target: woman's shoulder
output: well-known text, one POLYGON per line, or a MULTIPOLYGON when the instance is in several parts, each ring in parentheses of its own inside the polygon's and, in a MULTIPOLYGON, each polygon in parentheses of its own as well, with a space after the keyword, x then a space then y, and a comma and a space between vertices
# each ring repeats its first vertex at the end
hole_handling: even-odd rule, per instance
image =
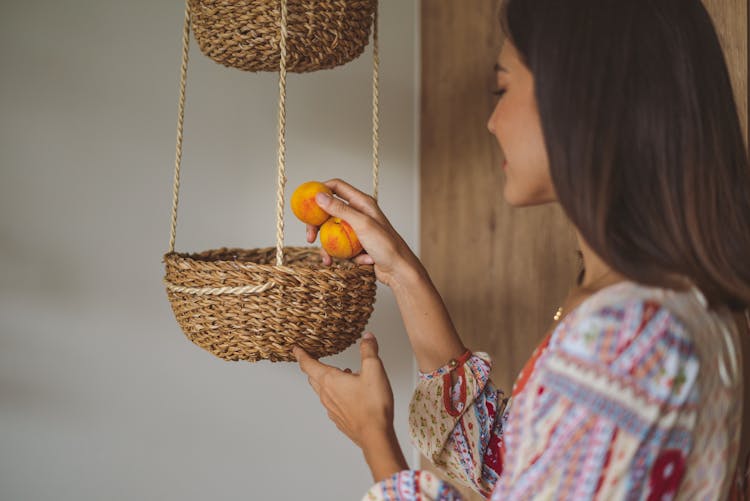
MULTIPOLYGON (((570 364, 593 371, 605 371, 612 375, 633 375, 638 369, 639 364, 695 366, 696 362, 696 350, 689 330, 670 306, 666 291, 640 285, 634 282, 620 282, 600 290, 588 298, 562 320, 555 330, 550 340, 550 352, 562 363, 570 364)), ((679 297, 679 301, 689 301, 688 297, 679 297)))
POLYGON ((713 367, 717 362, 726 377, 726 383, 732 387, 741 377, 738 356, 740 343, 737 330, 727 309, 710 310, 702 293, 695 287, 680 291, 628 281, 623 281, 604 288, 589 297, 567 316, 557 327, 550 341, 550 349, 561 356, 578 362, 601 366, 622 374, 635 374, 645 366, 662 368, 649 374, 664 374, 664 367, 678 368, 695 375, 702 361, 710 360, 713 367))
POLYGON ((659 321, 662 328, 672 328, 688 334, 698 331, 713 332, 727 326, 727 322, 732 323, 731 316, 728 309, 723 307, 715 310, 709 309, 705 296, 694 286, 681 290, 643 284, 633 281, 625 280, 601 289, 589 297, 566 317, 568 327, 598 321, 606 321, 612 324, 620 324, 622 329, 629 328, 639 330, 648 322, 659 321))

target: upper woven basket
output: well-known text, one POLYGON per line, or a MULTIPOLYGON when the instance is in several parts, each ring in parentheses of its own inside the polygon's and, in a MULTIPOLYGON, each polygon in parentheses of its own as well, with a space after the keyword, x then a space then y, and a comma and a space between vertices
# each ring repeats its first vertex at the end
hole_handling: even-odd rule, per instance
MULTIPOLYGON (((203 54, 223 65, 248 71, 278 71, 280 65, 281 17, 280 0, 189 0, 191 19, 195 38, 203 54)), ((286 70, 299 73, 332 68, 346 63, 360 56, 368 42, 377 0, 287 0, 287 55, 286 70)))
MULTIPOLYGON (((166 292, 176 319, 187 337, 200 347, 225 360, 245 360, 296 361, 291 349, 298 345, 316 358, 336 354, 355 343, 363 331, 373 310, 376 290, 376 279, 373 265, 358 265, 348 260, 335 259, 331 267, 322 265, 318 247, 284 247, 285 125, 286 95, 286 61, 298 61, 298 71, 309 71, 313 69, 302 55, 286 57, 287 3, 298 9, 296 16, 311 20, 300 24, 310 31, 309 38, 314 41, 323 39, 317 34, 326 26, 315 24, 320 8, 327 20, 334 5, 348 12, 362 13, 365 4, 372 7, 371 18, 362 29, 369 33, 369 22, 373 23, 373 197, 377 199, 378 182, 378 74, 377 3, 348 1, 213 2, 186 0, 179 101, 170 242, 168 252, 164 255, 166 292), (256 16, 263 22, 274 23, 279 19, 281 38, 277 48, 281 55, 264 54, 260 59, 246 53, 247 60, 275 59, 279 73, 279 99, 276 225, 276 246, 248 250, 224 247, 196 253, 176 253, 175 244, 190 26, 192 9, 203 9, 205 5, 235 4, 248 8, 256 5, 269 7, 256 16)), ((342 64, 343 58, 327 60, 326 65, 342 64)), ((243 26, 254 25, 259 21, 243 19, 243 26)), ((343 35, 336 35, 339 45, 347 38, 343 35)), ((239 22, 227 17, 226 25, 239 22)), ((299 47, 306 45, 300 38, 299 47)), ((353 52, 346 52, 349 59, 353 52)))

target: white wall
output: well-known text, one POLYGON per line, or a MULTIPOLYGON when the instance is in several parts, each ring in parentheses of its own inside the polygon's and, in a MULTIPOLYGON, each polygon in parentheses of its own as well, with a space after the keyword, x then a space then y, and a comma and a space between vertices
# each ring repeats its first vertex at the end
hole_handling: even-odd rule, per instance
MULTIPOLYGON (((186 340, 174 319, 162 285, 162 256, 168 245, 183 7, 182 1, 39 0, 5 4, 0 19, 0 358, 0 500, 22 500, 359 499, 371 484, 370 473, 358 449, 335 428, 296 364, 222 362, 186 340)), ((193 41, 188 77, 182 181, 176 250, 199 251, 226 245, 250 248, 275 245, 276 144, 278 75, 247 73, 222 67, 202 55, 193 41)), ((371 190, 371 45, 361 57, 344 67, 312 74, 288 75, 286 245, 304 245, 304 226, 293 217, 287 203, 293 189, 304 180, 341 177, 364 190, 371 190)), ((418 2, 381 0, 381 205, 413 249, 418 249, 416 97, 418 78, 418 2)), ((396 396, 396 430, 412 467, 416 466, 405 423, 416 369, 391 290, 379 285, 375 312, 367 329, 375 331, 396 396)), ((325 362, 358 368, 357 345, 325 362)))

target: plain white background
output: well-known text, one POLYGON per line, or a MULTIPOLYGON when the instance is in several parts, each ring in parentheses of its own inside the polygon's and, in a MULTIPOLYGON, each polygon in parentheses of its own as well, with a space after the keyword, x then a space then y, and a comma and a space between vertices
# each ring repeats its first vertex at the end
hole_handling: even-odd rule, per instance
MULTIPOLYGON (((286 499, 359 500, 373 482, 359 450, 335 428, 296 364, 224 362, 187 341, 174 319, 162 285, 162 256, 168 246, 182 28, 184 5, 181 1, 41 0, 4 4, 0 24, 0 318, 0 500, 165 500, 286 499)), ((202 55, 192 40, 188 75, 183 162, 176 250, 194 252, 224 246, 252 248, 275 245, 278 73, 249 73, 223 67, 202 55)), ((370 44, 362 56, 342 68, 288 77, 286 245, 305 245, 304 227, 287 208, 292 190, 303 181, 342 177, 367 192, 372 189, 371 87, 372 53, 370 44)), ((380 31, 380 198, 381 206, 412 248, 418 252, 418 163, 416 143, 419 38, 418 1, 381 0, 380 31)), ((369 329, 376 333, 396 397, 396 430, 412 467, 417 466, 407 430, 407 412, 417 370, 392 292, 381 283, 369 329)), ((341 366, 359 367, 357 345, 325 361, 341 366)))

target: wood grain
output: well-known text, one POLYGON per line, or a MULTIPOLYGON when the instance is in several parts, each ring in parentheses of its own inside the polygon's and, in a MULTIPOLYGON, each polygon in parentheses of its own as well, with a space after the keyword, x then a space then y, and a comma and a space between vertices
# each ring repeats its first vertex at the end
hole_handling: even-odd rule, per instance
POLYGON ((719 36, 728 66, 740 118, 747 146, 749 137, 748 130, 748 67, 749 63, 748 54, 748 0, 703 0, 704 5, 711 15, 713 21, 719 36))
MULTIPOLYGON (((503 199, 502 158, 496 140, 485 127, 493 106, 491 91, 495 88, 493 66, 501 46, 499 24, 487 20, 496 18, 499 2, 482 0, 442 1, 422 1, 422 78, 420 143, 421 159, 421 257, 443 298, 463 341, 473 350, 489 352, 495 361, 491 378, 499 386, 509 392, 517 374, 550 325, 558 303, 562 301, 575 277, 577 262, 574 233, 558 205, 519 209, 511 209, 503 199)), ((462 491, 468 500, 483 499, 467 488, 462 491)))
MULTIPOLYGON (((750 38, 748 28, 749 0, 703 0, 704 4, 709 12, 716 27, 724 52, 733 86, 738 112, 743 129, 746 148, 750 143, 750 131, 748 127, 748 68, 750 64, 750 56, 748 52, 748 45, 750 38)), ((750 383, 747 383, 750 370, 750 336, 745 319, 742 315, 736 315, 736 320, 741 334, 743 366, 745 377, 742 440, 741 438, 740 458, 746 458, 750 452, 750 383)))

